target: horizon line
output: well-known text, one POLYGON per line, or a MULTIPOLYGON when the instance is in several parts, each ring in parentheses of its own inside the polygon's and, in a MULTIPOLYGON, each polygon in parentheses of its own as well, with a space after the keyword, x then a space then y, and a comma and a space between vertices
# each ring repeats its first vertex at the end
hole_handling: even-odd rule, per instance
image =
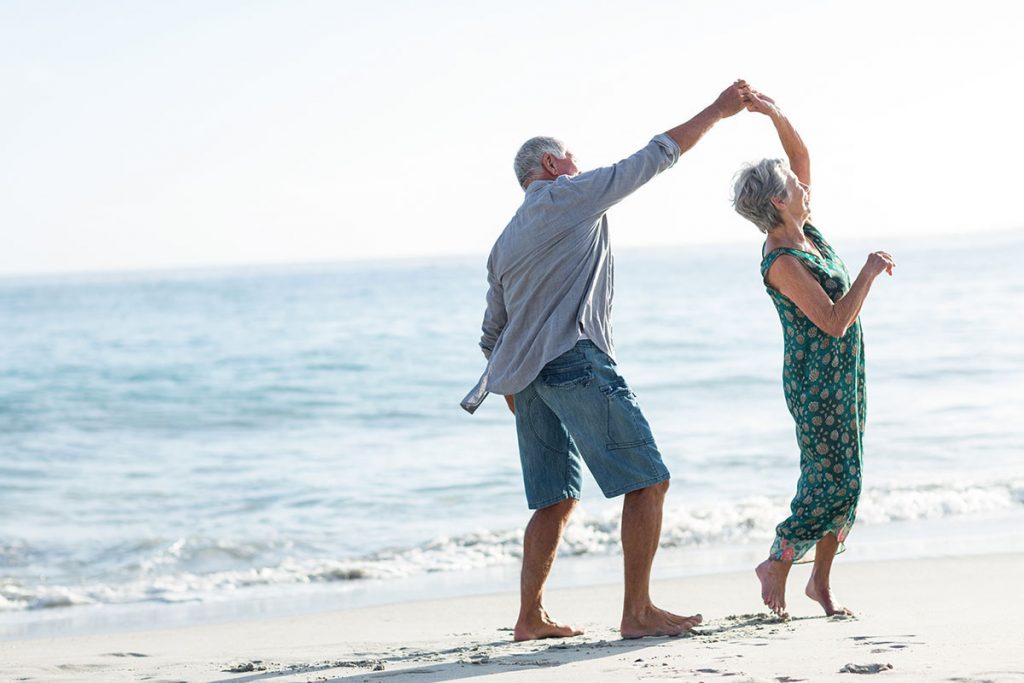
MULTIPOLYGON (((487 256, 485 251, 463 251, 459 252, 404 254, 391 256, 371 255, 359 257, 299 260, 195 263, 188 263, 147 266, 123 266, 45 270, 30 270, 19 272, 0 272, 0 281, 90 278, 111 278, 150 275, 183 275, 204 273, 303 269, 315 269, 333 266, 372 265, 410 265, 430 261, 452 262, 487 256)), ((637 252, 670 249, 682 249, 693 246, 716 247, 743 246, 747 242, 736 240, 722 240, 711 242, 681 242, 635 245, 616 247, 616 252, 637 252)), ((931 237, 954 238, 949 248, 956 248, 956 241, 986 236, 999 238, 1019 236, 1024 237, 1024 226, 1012 228, 994 228, 967 235, 958 232, 950 233, 938 233, 931 237)), ((912 235, 893 236, 897 242, 920 239, 921 235, 912 235)), ((855 241, 869 238, 865 235, 856 237, 855 241)), ((869 235, 875 239, 879 235, 869 235)))

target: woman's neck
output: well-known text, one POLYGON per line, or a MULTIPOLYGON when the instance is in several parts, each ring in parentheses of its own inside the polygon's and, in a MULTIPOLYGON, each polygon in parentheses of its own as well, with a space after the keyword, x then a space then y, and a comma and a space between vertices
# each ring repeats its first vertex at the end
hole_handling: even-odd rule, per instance
POLYGON ((783 218, 783 222, 770 232, 767 240, 774 246, 803 246, 809 243, 803 231, 803 226, 794 218, 787 216, 783 218))

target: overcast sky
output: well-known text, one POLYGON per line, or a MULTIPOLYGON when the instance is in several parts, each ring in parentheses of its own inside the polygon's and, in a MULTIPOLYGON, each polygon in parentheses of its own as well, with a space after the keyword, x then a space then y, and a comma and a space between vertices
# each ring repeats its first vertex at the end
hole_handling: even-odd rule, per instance
MULTIPOLYGON (((815 219, 830 236, 878 235, 929 237, 1024 228, 1020 188, 1024 134, 1020 133, 1023 5, 1013 2, 639 1, 405 2, 141 2, 2 0, 0 4, 0 144, 2 184, 0 274, 336 260, 443 254, 485 254, 522 198, 510 166, 519 143, 536 134, 554 135, 567 141, 584 169, 613 162, 643 146, 650 137, 690 118, 738 76, 775 98, 802 132, 813 157, 815 219)), ((733 213, 728 202, 732 175, 744 161, 782 153, 768 119, 742 113, 720 124, 673 168, 614 210, 610 217, 616 246, 759 240, 756 230, 733 213)))

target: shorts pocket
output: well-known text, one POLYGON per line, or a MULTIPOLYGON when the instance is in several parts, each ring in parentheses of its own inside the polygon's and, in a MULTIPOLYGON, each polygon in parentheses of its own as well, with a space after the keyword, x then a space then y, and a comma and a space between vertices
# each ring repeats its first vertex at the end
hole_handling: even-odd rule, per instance
POLYGON ((634 393, 621 377, 610 383, 599 388, 607 399, 608 416, 607 421, 608 449, 621 449, 653 444, 654 440, 649 425, 640 408, 634 393))
POLYGON ((547 365, 540 375, 541 380, 547 387, 566 389, 581 386, 589 386, 593 379, 593 371, 588 362, 574 365, 552 367, 547 365))

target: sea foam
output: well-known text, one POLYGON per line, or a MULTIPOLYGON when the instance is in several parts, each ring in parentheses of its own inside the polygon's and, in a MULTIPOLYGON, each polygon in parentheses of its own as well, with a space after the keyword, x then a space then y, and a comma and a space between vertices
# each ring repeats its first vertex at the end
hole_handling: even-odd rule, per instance
MULTIPOLYGON (((204 553, 203 543, 177 541, 164 548, 159 560, 140 570, 142 575, 130 580, 76 585, 27 585, 9 581, 0 585, 0 611, 52 609, 77 605, 221 600, 246 588, 357 581, 367 579, 388 580, 435 572, 456 572, 517 563, 521 559, 523 528, 480 530, 453 536, 443 536, 415 546, 389 549, 354 558, 288 559, 273 566, 202 573, 178 570, 176 562, 204 553)), ((948 481, 910 487, 882 486, 866 489, 858 506, 858 525, 882 525, 893 522, 1006 515, 1024 510, 1024 480, 962 483, 948 481)), ((672 504, 665 509, 661 548, 685 549, 771 541, 775 525, 788 515, 788 500, 753 497, 738 501, 698 505, 672 504)), ((560 550, 561 557, 620 554, 619 531, 622 516, 616 510, 597 515, 582 509, 569 521, 560 550)), ((214 550, 224 543, 206 542, 214 550)))

